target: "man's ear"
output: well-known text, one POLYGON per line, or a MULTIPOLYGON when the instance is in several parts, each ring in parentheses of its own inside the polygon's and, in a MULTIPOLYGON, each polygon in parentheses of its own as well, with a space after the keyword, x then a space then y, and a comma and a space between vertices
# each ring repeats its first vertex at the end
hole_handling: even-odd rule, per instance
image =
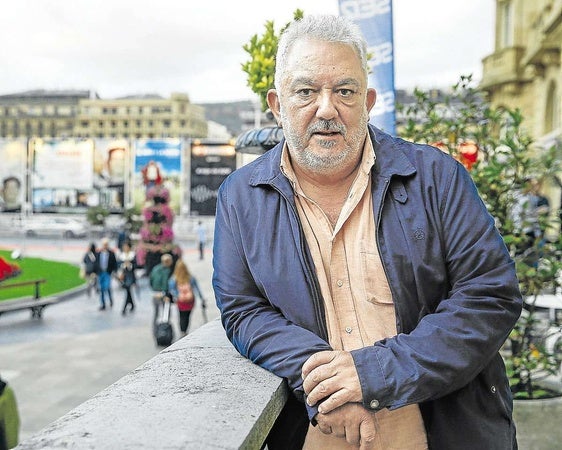
POLYGON ((280 115, 280 104, 279 100, 278 95, 275 89, 270 89, 267 93, 267 101, 268 105, 276 120, 279 126, 282 126, 280 115))
POLYGON ((366 98, 366 104, 367 112, 370 112, 371 110, 374 106, 376 102, 377 94, 375 89, 373 88, 369 88, 367 89, 366 98))

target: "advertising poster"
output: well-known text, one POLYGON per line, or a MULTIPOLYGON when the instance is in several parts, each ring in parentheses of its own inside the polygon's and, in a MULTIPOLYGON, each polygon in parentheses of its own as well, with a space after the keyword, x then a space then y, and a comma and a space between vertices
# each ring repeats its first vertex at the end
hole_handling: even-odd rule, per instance
POLYGON ((93 189, 94 170, 93 165, 93 141, 89 140, 59 139, 34 139, 31 143, 32 160, 31 175, 32 194, 31 199, 34 212, 84 212, 88 206, 96 205, 99 201, 93 189))
POLYGON ((170 194, 170 207, 177 215, 181 207, 181 189, 183 142, 179 139, 140 139, 134 141, 133 145, 134 149, 133 199, 136 206, 140 208, 145 204, 146 194, 147 190, 155 184, 160 184, 167 188, 170 194))
POLYGON ((25 167, 27 156, 27 139, 0 139, 0 212, 21 212, 21 207, 25 200, 25 167))
POLYGON ((111 212, 122 212, 126 203, 125 195, 128 183, 128 175, 130 172, 130 147, 128 141, 123 139, 94 139, 93 185, 100 206, 104 207, 111 212))
POLYGON ((25 169, 27 153, 27 140, 23 139, 16 140, 10 139, 0 139, 0 212, 20 212, 25 199, 25 169))
POLYGON ((208 144, 193 142, 191 150, 190 199, 190 213, 193 215, 210 216, 214 216, 216 211, 216 201, 218 193, 218 189, 226 177, 236 169, 236 158, 234 146, 230 144, 208 144))

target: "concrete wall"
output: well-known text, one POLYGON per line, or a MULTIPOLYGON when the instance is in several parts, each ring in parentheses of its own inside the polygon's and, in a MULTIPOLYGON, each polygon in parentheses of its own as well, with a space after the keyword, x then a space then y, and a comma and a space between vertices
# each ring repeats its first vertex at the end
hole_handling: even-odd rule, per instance
POLYGON ((19 445, 16 449, 161 449, 260 449, 271 427, 286 401, 288 393, 286 382, 252 363, 238 354, 227 339, 219 321, 214 320, 164 350, 155 357, 19 445))

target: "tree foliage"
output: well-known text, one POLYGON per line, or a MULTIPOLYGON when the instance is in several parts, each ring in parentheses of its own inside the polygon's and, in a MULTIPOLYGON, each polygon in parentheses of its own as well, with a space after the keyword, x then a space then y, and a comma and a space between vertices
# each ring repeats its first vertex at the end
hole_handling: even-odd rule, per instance
MULTIPOLYGON (((525 309, 506 343, 504 356, 515 398, 535 398, 546 393, 536 382, 537 378, 558 372, 560 363, 559 356, 546 345, 551 337, 552 328, 537 316, 535 304, 539 295, 554 292, 559 287, 562 243, 559 237, 550 240, 538 237, 529 247, 529 242, 514 222, 513 212, 518 196, 527 178, 532 177, 542 180, 556 176, 561 170, 560 146, 544 149, 537 148, 524 126, 524 118, 518 109, 493 108, 486 102, 483 94, 474 87, 471 76, 462 76, 444 100, 434 101, 426 91, 414 90, 415 102, 409 105, 398 105, 397 110, 405 116, 404 126, 400 130, 400 134, 404 139, 431 144, 450 154, 464 164, 470 173, 515 262, 521 290, 526 299, 525 309), (463 151, 469 143, 478 153, 469 161, 463 151)), ((559 236, 559 217, 542 217, 542 228, 552 236, 559 236)))
MULTIPOLYGON (((242 69, 247 75, 247 84, 251 89, 255 93, 259 96, 262 110, 267 110, 267 94, 268 90, 274 88, 275 58, 277 51, 279 38, 282 32, 286 29, 290 22, 285 25, 277 34, 275 27, 274 21, 270 21, 266 21, 264 33, 259 37, 257 33, 251 37, 249 42, 244 45, 243 49, 249 54, 249 58, 246 62, 242 63, 242 69)), ((300 20, 303 16, 303 10, 297 9, 293 14, 293 20, 300 20)))

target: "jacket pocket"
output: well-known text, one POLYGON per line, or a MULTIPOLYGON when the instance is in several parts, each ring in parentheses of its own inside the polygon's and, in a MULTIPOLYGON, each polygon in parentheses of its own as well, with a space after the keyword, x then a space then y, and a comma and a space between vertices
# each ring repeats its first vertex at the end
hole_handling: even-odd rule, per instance
POLYGON ((381 261, 378 253, 363 251, 360 252, 361 258, 361 269, 364 281, 365 297, 370 303, 385 305, 389 305, 393 304, 393 301, 391 293, 381 261))

